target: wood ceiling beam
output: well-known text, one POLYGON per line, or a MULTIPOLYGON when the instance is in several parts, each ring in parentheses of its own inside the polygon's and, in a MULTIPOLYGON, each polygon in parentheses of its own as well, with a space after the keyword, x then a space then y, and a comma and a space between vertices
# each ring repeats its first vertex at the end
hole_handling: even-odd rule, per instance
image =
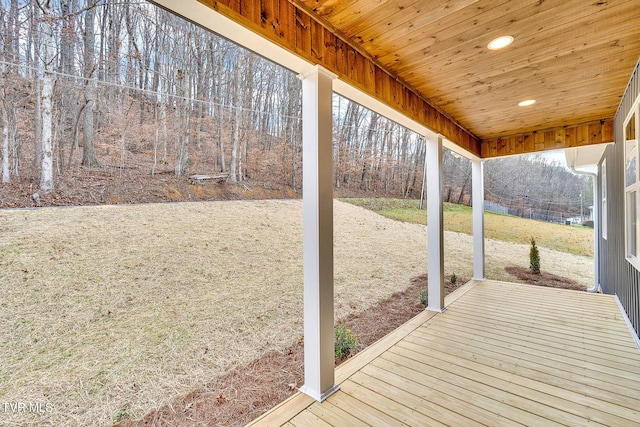
POLYGON ((371 56, 344 37, 340 37, 340 33, 327 22, 305 6, 293 0, 263 0, 259 2, 245 2, 237 0, 198 0, 199 2, 308 61, 314 64, 319 64, 338 75, 340 79, 352 85, 435 132, 441 134, 464 149, 479 156, 481 148, 479 139, 459 124, 446 113, 433 105, 408 84, 376 62, 371 56))
POLYGON ((491 158, 553 150, 577 147, 596 144, 613 142, 614 136, 613 118, 594 122, 537 131, 518 135, 489 139, 481 141, 481 158, 491 158))

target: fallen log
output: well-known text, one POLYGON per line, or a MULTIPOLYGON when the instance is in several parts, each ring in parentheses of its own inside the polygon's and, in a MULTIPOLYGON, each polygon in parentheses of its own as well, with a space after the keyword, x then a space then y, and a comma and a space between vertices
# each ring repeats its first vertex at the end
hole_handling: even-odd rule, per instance
POLYGON ((223 174, 210 175, 206 175, 198 174, 189 176, 189 180, 191 184, 197 184, 201 183, 205 181, 212 181, 217 183, 221 183, 225 181, 228 177, 230 173, 221 173, 223 174))

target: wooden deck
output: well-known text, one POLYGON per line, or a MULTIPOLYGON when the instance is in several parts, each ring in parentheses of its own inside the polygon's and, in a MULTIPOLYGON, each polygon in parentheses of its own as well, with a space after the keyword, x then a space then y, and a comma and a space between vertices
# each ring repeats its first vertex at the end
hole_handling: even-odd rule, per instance
POLYGON ((469 283, 447 298, 447 311, 439 314, 424 312, 336 369, 336 379, 341 389, 321 404, 299 393, 250 424, 254 426, 396 426, 474 426, 478 425, 579 426, 640 426, 640 352, 614 298, 610 296, 491 281, 469 283))

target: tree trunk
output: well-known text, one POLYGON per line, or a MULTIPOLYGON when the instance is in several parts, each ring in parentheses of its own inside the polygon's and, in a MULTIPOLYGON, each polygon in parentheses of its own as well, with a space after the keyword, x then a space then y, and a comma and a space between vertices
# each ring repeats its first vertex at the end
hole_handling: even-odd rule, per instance
MULTIPOLYGON (((6 183, 10 182, 9 153, 9 139, 10 129, 7 96, 6 90, 8 83, 7 63, 1 62, 0 67, 0 122, 2 137, 2 159, 1 163, 2 175, 2 182, 6 183)), ((11 43, 9 43, 7 38, 6 42, 0 45, 1 52, 0 59, 7 58, 8 56, 8 52, 11 48, 11 43)), ((0 18, 5 19, 4 14, 0 14, 0 18)))
POLYGON ((176 153, 175 175, 183 175, 188 173, 189 153, 188 154, 189 132, 189 108, 190 102, 188 98, 190 90, 188 90, 189 80, 182 70, 178 70, 177 82, 179 98, 177 102, 178 110, 177 114, 178 118, 178 129, 176 153))
POLYGON ((52 130, 53 112, 53 90, 54 82, 53 63, 55 50, 52 20, 53 20, 51 5, 51 0, 37 0, 42 13, 41 28, 42 37, 41 50, 41 59, 40 64, 42 72, 41 101, 42 133, 41 137, 42 155, 40 189, 44 193, 48 193, 54 190, 53 159, 53 134, 52 130))
POLYGON ((7 106, 5 100, 5 96, 4 81, 3 84, 0 88, 0 97, 2 116, 2 182, 6 183, 10 182, 9 155, 9 120, 7 110, 7 106))
POLYGON ((373 161, 372 157, 374 157, 373 152, 375 143, 374 139, 378 120, 379 116, 378 113, 372 112, 371 114, 369 127, 367 133, 367 137, 365 149, 363 155, 363 166, 360 185, 360 190, 364 190, 369 188, 369 175, 371 167, 371 164, 373 161))
POLYGON ((230 165, 230 181, 234 183, 238 181, 237 172, 238 155, 240 134, 240 129, 242 113, 242 109, 241 107, 242 103, 241 96, 242 92, 241 88, 242 80, 241 81, 242 73, 241 65, 242 61, 242 53, 240 49, 238 49, 234 83, 234 88, 236 96, 234 105, 235 109, 235 115, 232 139, 232 149, 230 165))
POLYGON ((95 9, 92 5, 94 0, 85 0, 87 10, 85 16, 84 47, 84 74, 86 79, 84 95, 85 99, 83 137, 83 150, 82 165, 90 167, 95 166, 99 166, 95 151, 94 140, 94 103, 96 92, 95 71, 95 38, 94 29, 95 9))

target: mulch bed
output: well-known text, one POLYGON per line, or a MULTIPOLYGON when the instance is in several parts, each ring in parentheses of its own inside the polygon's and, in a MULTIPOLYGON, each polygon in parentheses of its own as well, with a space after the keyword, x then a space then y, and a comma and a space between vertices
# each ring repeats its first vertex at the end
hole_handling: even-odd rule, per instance
MULTIPOLYGON (((303 383, 303 340, 301 337, 290 347, 281 352, 273 351, 245 366, 239 367, 215 379, 201 390, 195 391, 156 411, 150 413, 140 420, 125 419, 118 423, 117 427, 218 425, 231 426, 243 426, 295 393, 303 383)), ((427 286, 427 277, 424 275, 413 278, 410 284, 404 291, 395 293, 372 308, 339 320, 337 324, 343 324, 359 338, 356 348, 345 359, 335 359, 337 365, 386 335, 425 309, 425 306, 419 303, 419 290, 427 286)), ((468 281, 459 277, 455 284, 445 281, 445 295, 468 281)))
MULTIPOLYGON (((303 383, 304 378, 303 355, 303 338, 299 338, 293 345, 283 351, 272 351, 247 365, 239 367, 222 376, 218 377, 201 390, 195 391, 156 411, 150 413, 140 420, 124 419, 116 427, 213 425, 218 426, 242 426, 263 414, 296 392, 303 383)), ((358 337, 358 345, 345 359, 335 359, 337 365, 386 335, 425 309, 419 302, 419 291, 428 284, 426 274, 412 278, 410 285, 404 291, 395 293, 372 308, 346 317, 336 323, 344 325, 358 337)), ((525 268, 509 266, 505 270, 524 282, 535 285, 578 290, 584 290, 584 286, 572 280, 549 273, 534 274, 525 268)), ((445 296, 467 282, 466 278, 458 278, 457 283, 445 282, 445 296)))
POLYGON ((508 266, 504 268, 508 273, 529 284, 548 287, 585 291, 585 286, 573 280, 547 272, 542 271, 538 274, 531 272, 531 270, 523 267, 515 266, 508 266))

